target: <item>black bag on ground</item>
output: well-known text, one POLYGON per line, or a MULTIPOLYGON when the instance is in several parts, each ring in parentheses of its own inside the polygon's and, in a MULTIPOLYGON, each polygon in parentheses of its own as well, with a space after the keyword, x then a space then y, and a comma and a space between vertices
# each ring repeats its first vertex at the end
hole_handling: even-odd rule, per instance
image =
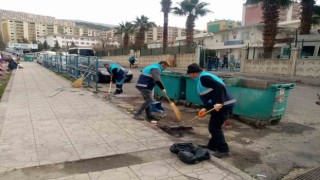
POLYGON ((179 151, 178 156, 181 161, 187 164, 194 164, 204 160, 207 160, 211 158, 209 151, 207 149, 199 147, 195 147, 190 151, 184 151, 186 150, 179 151))
POLYGON ((190 151, 194 149, 196 147, 191 143, 176 143, 174 144, 170 147, 170 151, 173 153, 177 154, 181 151, 183 150, 186 151, 190 151))

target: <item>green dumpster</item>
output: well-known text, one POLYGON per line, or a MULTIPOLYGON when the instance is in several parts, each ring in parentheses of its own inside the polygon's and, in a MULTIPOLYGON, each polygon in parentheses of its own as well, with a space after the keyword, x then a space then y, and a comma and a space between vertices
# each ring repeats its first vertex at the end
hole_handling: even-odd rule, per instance
MULTIPOLYGON (((163 83, 166 89, 168 97, 171 99, 176 100, 181 100, 185 99, 185 80, 184 76, 180 73, 167 71, 163 71, 161 74, 161 80, 163 83)), ((158 86, 156 86, 154 91, 157 98, 158 97, 165 97, 158 86)))
POLYGON ((185 75, 186 83, 186 93, 185 91, 186 101, 189 103, 203 105, 203 103, 199 96, 197 92, 196 83, 194 80, 194 79, 191 78, 187 75, 185 75))
POLYGON ((34 54, 32 53, 27 53, 26 55, 25 53, 24 60, 26 62, 32 62, 34 58, 34 54))
POLYGON ((281 83, 272 82, 261 80, 256 80, 240 78, 229 78, 224 80, 226 84, 228 90, 237 101, 235 105, 233 110, 233 114, 253 120, 258 121, 263 124, 269 121, 274 124, 277 124, 285 113, 289 94, 290 90, 296 85, 292 83, 281 84, 281 83))

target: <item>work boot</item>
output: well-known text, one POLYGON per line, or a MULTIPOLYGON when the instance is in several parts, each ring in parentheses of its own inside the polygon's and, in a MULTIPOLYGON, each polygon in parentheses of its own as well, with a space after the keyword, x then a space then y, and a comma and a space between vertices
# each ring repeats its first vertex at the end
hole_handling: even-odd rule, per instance
POLYGON ((223 152, 215 151, 212 155, 217 158, 222 158, 230 156, 230 153, 228 152, 223 152))
POLYGON ((209 146, 207 145, 198 145, 198 147, 205 148, 209 150, 214 152, 217 151, 216 148, 207 147, 209 146))
POLYGON ((152 120, 159 121, 160 119, 153 115, 149 115, 151 116, 147 116, 147 120, 151 121, 152 120))
POLYGON ((114 95, 117 95, 122 93, 123 92, 122 89, 120 90, 116 90, 114 93, 114 95))
POLYGON ((133 117, 134 119, 139 120, 145 120, 145 118, 141 115, 143 114, 135 114, 133 117))

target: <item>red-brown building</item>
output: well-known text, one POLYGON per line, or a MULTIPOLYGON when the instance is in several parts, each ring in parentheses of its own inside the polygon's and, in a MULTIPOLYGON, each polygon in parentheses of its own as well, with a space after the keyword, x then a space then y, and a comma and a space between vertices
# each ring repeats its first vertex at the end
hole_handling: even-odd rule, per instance
MULTIPOLYGON (((244 3, 243 8, 242 25, 245 26, 249 25, 258 24, 263 21, 262 18, 262 11, 261 4, 251 5, 245 5, 244 3)), ((279 20, 279 22, 299 20, 300 4, 296 2, 285 9, 280 9, 279 20)))

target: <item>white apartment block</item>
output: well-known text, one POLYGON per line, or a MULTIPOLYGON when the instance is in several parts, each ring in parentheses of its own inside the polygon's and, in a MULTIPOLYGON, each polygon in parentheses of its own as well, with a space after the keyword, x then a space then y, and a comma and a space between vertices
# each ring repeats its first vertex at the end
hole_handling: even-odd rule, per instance
MULTIPOLYGON (((13 43, 22 42, 24 38, 30 42, 35 41, 40 41, 39 38, 43 36, 73 36, 94 37, 98 37, 106 39, 110 42, 122 42, 122 38, 121 35, 115 35, 115 28, 108 31, 103 31, 97 30, 81 27, 76 26, 76 23, 71 21, 54 19, 54 17, 38 15, 28 13, 3 10, 0 9, 0 33, 2 33, 4 43, 12 42, 13 43)), ((163 37, 163 27, 157 26, 159 27, 154 27, 145 33, 145 42, 158 42, 162 41, 163 37)), ((168 27, 168 43, 173 45, 177 37, 186 36, 185 28, 172 27, 168 27)), ((130 44, 134 43, 135 39, 133 35, 130 35, 130 44)), ((199 33, 201 31, 195 30, 194 35, 199 33)))
MULTIPOLYGON (((57 41, 61 48, 66 48, 71 46, 72 42, 78 47, 88 47, 92 48, 96 45, 98 45, 102 44, 102 39, 99 37, 89 37, 70 35, 49 35, 45 36, 42 36, 38 38, 38 41, 42 43, 43 44, 46 40, 47 42, 47 43, 50 47, 54 47, 57 41)), ((119 47, 119 43, 115 41, 106 41, 107 45, 115 46, 119 47)))
POLYGON ((24 38, 30 42, 34 41, 38 41, 39 36, 54 35, 59 35, 80 36, 95 37, 106 36, 107 38, 108 32, 106 31, 102 31, 96 30, 80 27, 64 26, 53 24, 49 24, 29 22, 24 21, 12 20, 6 20, 1 22, 2 35, 4 43, 11 42, 22 42, 24 38))
POLYGON ((47 43, 50 47, 54 47, 55 46, 57 40, 61 48, 66 48, 68 43, 68 46, 69 48, 73 41, 74 43, 77 47, 91 47, 91 48, 98 44, 101 44, 101 42, 98 38, 94 37, 73 36, 68 35, 45 35, 47 36, 42 36, 38 37, 38 41, 42 43, 43 44, 46 40, 47 42, 47 43))
POLYGON ((7 10, 4 10, 0 9, 0 22, 3 20, 14 20, 30 22, 39 23, 50 24, 54 24, 64 26, 69 26, 74 27, 76 26, 75 22, 72 21, 55 19, 54 17, 49 16, 37 15, 23 12, 19 12, 7 10))

